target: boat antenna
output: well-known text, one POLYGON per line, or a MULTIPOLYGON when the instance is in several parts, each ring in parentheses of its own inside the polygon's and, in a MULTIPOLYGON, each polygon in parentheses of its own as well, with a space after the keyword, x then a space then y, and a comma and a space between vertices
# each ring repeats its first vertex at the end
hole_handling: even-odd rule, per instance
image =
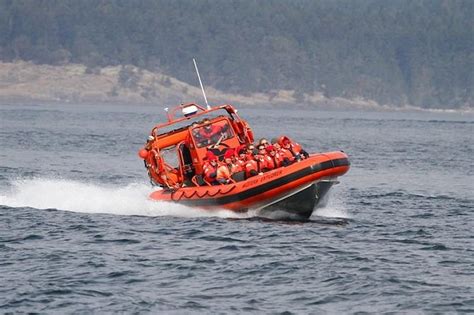
POLYGON ((193 61, 195 68, 199 81, 202 92, 207 106, 208 111, 210 108, 211 110, 211 108, 208 103, 207 99, 203 86, 198 69, 197 64, 195 58, 193 58, 193 61))

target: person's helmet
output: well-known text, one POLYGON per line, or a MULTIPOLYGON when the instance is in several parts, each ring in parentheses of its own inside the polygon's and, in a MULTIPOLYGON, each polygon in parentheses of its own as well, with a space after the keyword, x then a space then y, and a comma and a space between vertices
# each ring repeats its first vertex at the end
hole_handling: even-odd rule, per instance
POLYGON ((224 157, 224 159, 231 158, 233 157, 235 153, 233 149, 229 149, 225 152, 224 157))
POLYGON ((147 140, 149 141, 153 141, 156 139, 151 135, 149 136, 148 136, 147 140))
POLYGON ((266 148, 266 150, 269 154, 272 150, 273 151, 276 149, 272 146, 274 145, 268 145, 266 148))
POLYGON ((278 141, 278 142, 281 146, 285 146, 284 145, 289 143, 292 141, 286 136, 281 136, 278 141))
POLYGON ((216 156, 212 151, 208 151, 207 150, 206 157, 209 161, 213 161, 213 160, 217 161, 217 157, 216 156))
POLYGON ((237 149, 237 153, 240 155, 241 154, 245 154, 247 150, 247 148, 245 144, 240 145, 237 149))

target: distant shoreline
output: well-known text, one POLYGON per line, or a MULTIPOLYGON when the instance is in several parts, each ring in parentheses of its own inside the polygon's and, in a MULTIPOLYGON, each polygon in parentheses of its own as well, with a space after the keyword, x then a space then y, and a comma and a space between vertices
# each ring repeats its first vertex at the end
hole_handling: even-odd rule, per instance
MULTIPOLYGON (((320 111, 335 112, 349 112, 353 111, 364 112, 371 112, 414 113, 420 113, 424 112, 429 113, 452 114, 469 115, 474 115, 474 109, 429 109, 413 107, 390 107, 386 106, 377 108, 372 108, 330 107, 321 107, 307 104, 305 105, 294 105, 293 108, 305 110, 312 109, 320 111)), ((163 108, 177 105, 178 103, 139 103, 117 102, 80 102, 76 103, 57 101, 50 101, 27 99, 8 99, 0 98, 0 106, 18 105, 19 106, 25 105, 26 106, 70 106, 74 107, 89 106, 138 106, 163 108)), ((286 104, 270 105, 263 105, 253 106, 246 104, 235 105, 237 104, 235 103, 226 102, 243 109, 252 107, 280 109, 290 107, 286 104)), ((210 106, 217 106, 222 105, 225 103, 211 103, 210 106)), ((202 105, 204 102, 197 101, 197 103, 202 105)))
MULTIPOLYGON (((184 102, 191 102, 204 103, 200 89, 196 87, 160 73, 156 73, 130 66, 119 66, 90 69, 83 65, 77 64, 68 64, 59 66, 45 65, 37 65, 30 62, 19 61, 12 63, 0 63, 0 104, 69 104, 77 106, 83 104, 100 104, 115 105, 119 104, 154 105, 172 106, 184 102)), ((269 93, 256 93, 248 95, 242 95, 226 93, 206 86, 207 95, 210 103, 215 105, 229 103, 239 106, 278 107, 285 106, 331 110, 404 111, 455 112, 474 112, 474 106, 457 109, 443 109, 423 108, 412 106, 400 106, 381 105, 374 101, 360 98, 350 99, 339 97, 329 98, 324 96, 320 93, 296 95, 294 91, 282 90, 269 93)))

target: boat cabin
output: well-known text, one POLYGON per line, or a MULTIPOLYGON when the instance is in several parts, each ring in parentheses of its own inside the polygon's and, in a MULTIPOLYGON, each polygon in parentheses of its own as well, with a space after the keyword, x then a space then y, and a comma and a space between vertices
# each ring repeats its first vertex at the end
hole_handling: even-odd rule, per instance
POLYGON ((223 105, 208 109, 194 103, 180 105, 168 112, 168 122, 156 125, 152 130, 148 141, 144 148, 138 154, 144 159, 152 184, 161 186, 165 188, 176 188, 184 186, 194 186, 207 185, 202 180, 203 167, 208 151, 212 151, 220 160, 229 148, 236 148, 241 145, 250 143, 254 141, 252 131, 246 122, 239 117, 236 110, 230 105, 223 105), (175 117, 181 112, 181 117, 175 117))

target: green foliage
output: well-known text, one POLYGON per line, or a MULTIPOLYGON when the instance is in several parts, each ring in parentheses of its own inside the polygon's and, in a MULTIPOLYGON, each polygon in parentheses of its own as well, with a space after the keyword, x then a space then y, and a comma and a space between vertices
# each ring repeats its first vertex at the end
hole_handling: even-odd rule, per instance
MULTIPOLYGON (((364 97, 390 104, 409 104, 427 107, 458 107, 474 103, 473 79, 474 59, 474 0, 399 0, 391 1, 369 0, 350 1, 344 0, 272 0, 219 1, 211 0, 149 0, 135 1, 115 0, 0 0, 0 59, 6 61, 21 59, 50 64, 83 63, 90 69, 107 65, 133 65, 155 71, 159 70, 186 82, 197 85, 192 63, 193 56, 198 60, 205 84, 227 91, 240 93, 269 92, 278 89, 294 90, 299 101, 304 101, 304 93, 322 92, 327 96, 364 97)), ((133 74, 125 66, 121 85, 132 88, 136 83, 133 74)))

